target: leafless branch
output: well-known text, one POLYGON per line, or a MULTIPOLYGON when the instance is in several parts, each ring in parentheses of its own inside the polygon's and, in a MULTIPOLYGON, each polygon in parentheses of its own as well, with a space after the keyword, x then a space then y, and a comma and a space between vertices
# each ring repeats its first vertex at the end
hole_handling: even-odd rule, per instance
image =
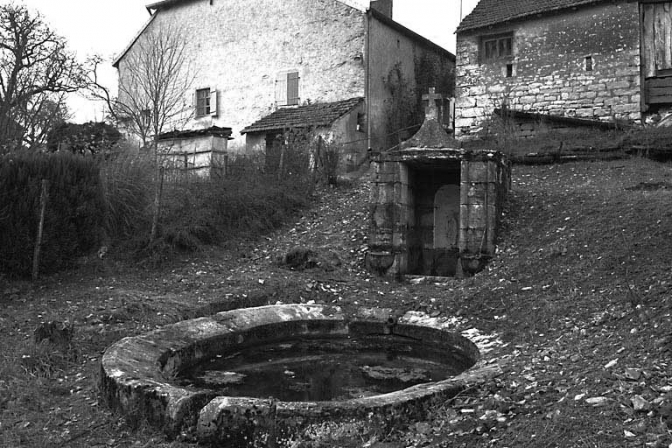
POLYGON ((23 146, 26 140, 26 135, 32 133, 28 138, 31 142, 46 130, 35 128, 38 115, 51 105, 61 103, 65 93, 75 92, 83 86, 83 70, 73 54, 67 51, 65 40, 49 29, 39 14, 33 15, 23 5, 0 5, 0 153, 23 146))
MULTIPOLYGON (((178 129, 184 126, 191 116, 191 111, 185 96, 190 90, 195 78, 187 44, 178 28, 166 25, 149 30, 143 34, 118 65, 120 78, 118 98, 113 103, 114 115, 125 124, 128 130, 139 137, 145 145, 156 140, 157 136, 168 129, 178 129)), ((101 96, 109 97, 108 93, 101 96)))

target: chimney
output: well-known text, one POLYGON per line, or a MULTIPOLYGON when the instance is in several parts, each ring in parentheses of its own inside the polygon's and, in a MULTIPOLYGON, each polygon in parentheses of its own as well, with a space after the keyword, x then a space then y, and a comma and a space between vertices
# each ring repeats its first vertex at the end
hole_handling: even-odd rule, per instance
POLYGON ((389 18, 392 19, 393 13, 393 0, 372 0, 370 3, 370 8, 375 10, 389 18))

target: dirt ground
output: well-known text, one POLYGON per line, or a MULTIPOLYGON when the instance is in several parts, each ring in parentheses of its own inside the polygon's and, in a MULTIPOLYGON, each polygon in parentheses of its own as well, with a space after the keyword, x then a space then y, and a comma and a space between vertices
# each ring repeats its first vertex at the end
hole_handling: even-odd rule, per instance
POLYGON ((672 281, 672 165, 637 158, 603 162, 588 162, 538 166, 513 166, 513 183, 496 256, 486 270, 471 278, 426 284, 401 283, 377 278, 364 271, 368 212, 368 184, 364 181, 322 192, 315 205, 292 224, 258 241, 212 248, 156 268, 128 261, 112 251, 104 258, 84 258, 77 269, 34 282, 0 280, 0 447, 194 447, 189 440, 170 440, 142 423, 111 414, 99 400, 97 386, 101 354, 113 342, 172 322, 235 307, 310 301, 422 310, 435 315, 460 316, 476 329, 498 335, 505 343, 495 354, 502 362, 504 373, 487 384, 474 386, 432 412, 426 421, 352 441, 346 446, 389 447, 672 447, 671 299, 672 281), (75 326, 71 344, 35 343, 33 331, 42 321, 67 321, 75 326), (280 261, 295 246, 310 247, 317 253, 316 266, 302 270, 290 269, 280 261))

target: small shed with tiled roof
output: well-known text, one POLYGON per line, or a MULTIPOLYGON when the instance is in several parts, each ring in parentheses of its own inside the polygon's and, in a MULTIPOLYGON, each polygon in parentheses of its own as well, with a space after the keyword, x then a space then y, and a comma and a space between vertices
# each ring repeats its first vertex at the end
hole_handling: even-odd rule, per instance
POLYGON ((358 167, 365 158, 367 143, 363 117, 364 111, 364 98, 356 97, 340 101, 310 104, 301 106, 280 108, 270 114, 247 126, 240 132, 246 135, 246 144, 249 149, 266 152, 267 157, 272 156, 274 142, 285 132, 291 130, 306 130, 338 144, 342 147, 342 165, 346 171, 352 170, 358 167))
POLYGON ((464 138, 478 134, 493 122, 493 111, 503 106, 517 112, 602 121, 641 121, 646 113, 672 107, 672 57, 669 48, 672 32, 672 0, 481 0, 472 12, 464 18, 457 30, 456 123, 456 136, 464 138))
POLYGON ((331 127, 334 122, 343 116, 349 113, 365 100, 360 97, 340 101, 325 103, 318 103, 290 108, 281 108, 244 128, 241 133, 248 134, 271 131, 280 131, 293 128, 322 127, 331 127))

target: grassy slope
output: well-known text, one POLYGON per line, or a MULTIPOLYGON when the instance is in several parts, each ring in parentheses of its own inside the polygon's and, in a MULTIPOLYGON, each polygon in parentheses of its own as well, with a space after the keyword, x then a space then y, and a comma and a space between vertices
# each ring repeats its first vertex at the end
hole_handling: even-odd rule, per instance
POLYGON ((436 285, 399 284, 369 277, 362 269, 367 217, 367 186, 331 192, 298 222, 258 243, 205 253, 158 270, 142 270, 109 260, 94 260, 78 271, 47 279, 38 284, 18 283, 0 285, 0 446, 55 447, 188 447, 188 442, 171 442, 137 422, 127 422, 108 413, 97 401, 96 380, 100 352, 114 340, 204 312, 203 306, 215 303, 212 309, 269 302, 310 300, 376 305, 461 315, 480 330, 498 332, 508 344, 499 352, 506 372, 490 384, 472 389, 433 413, 429 421, 368 439, 369 446, 512 446, 668 446, 672 441, 665 422, 672 417, 672 380, 668 379, 670 314, 672 211, 672 189, 646 190, 647 184, 672 182, 672 167, 638 159, 619 161, 514 168, 513 192, 507 209, 498 256, 486 271, 473 278, 436 285), (56 318, 74 320, 77 330, 72 349, 60 351, 54 347, 34 346, 31 331, 39 321, 56 318), (329 269, 294 272, 278 266, 276 259, 297 243, 319 248, 329 269), (634 410, 632 398, 646 400, 645 410, 634 410))

